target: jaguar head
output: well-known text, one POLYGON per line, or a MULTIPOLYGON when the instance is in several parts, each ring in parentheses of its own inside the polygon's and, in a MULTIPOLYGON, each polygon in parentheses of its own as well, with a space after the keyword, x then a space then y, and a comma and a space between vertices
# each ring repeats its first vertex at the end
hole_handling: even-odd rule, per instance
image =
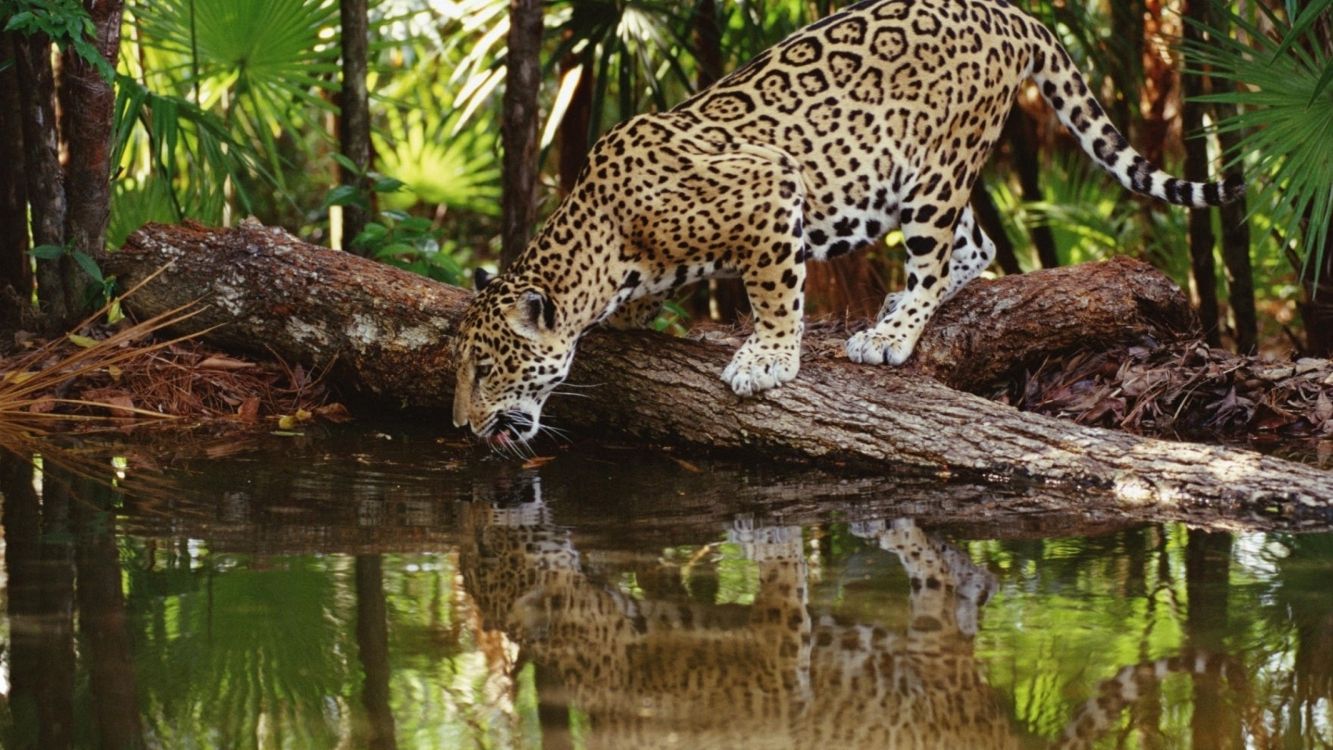
POLYGON ((480 271, 476 278, 478 290, 455 335, 456 387, 453 405, 453 422, 456 427, 470 426, 473 433, 495 448, 506 448, 531 440, 541 430, 540 415, 547 398, 568 375, 577 338, 560 327, 560 313, 547 291, 532 283, 500 276, 492 279, 480 271))

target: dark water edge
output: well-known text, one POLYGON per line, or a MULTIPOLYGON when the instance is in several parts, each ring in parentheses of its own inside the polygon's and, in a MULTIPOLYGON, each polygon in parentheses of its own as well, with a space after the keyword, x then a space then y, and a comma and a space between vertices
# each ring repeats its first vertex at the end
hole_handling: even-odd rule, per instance
POLYGON ((1057 488, 983 485, 679 459, 657 451, 573 449, 535 468, 459 451, 428 432, 387 425, 212 449, 213 458, 177 458, 163 449, 121 460, 83 449, 98 477, 79 476, 45 456, 40 473, 10 455, 0 461, 4 538, 0 737, 4 747, 755 748, 1325 747, 1333 742, 1333 534, 1312 518, 1197 516, 1212 532, 1157 512, 1124 508, 1083 489, 1076 511, 1047 512, 1057 488))

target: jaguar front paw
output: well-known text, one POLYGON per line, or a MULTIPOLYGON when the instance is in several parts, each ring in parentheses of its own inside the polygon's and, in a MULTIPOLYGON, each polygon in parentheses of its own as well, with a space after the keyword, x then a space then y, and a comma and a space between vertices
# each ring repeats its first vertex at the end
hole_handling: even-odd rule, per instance
POLYGON ((791 350, 781 349, 776 351, 763 349, 763 345, 751 338, 740 348, 722 374, 722 378, 738 396, 751 396, 776 387, 794 379, 799 369, 799 351, 793 346, 791 350))
POLYGON ((880 325, 854 335, 846 342, 846 353, 853 362, 868 364, 888 364, 894 366, 900 365, 908 359, 912 353, 915 341, 909 340, 907 336, 896 331, 884 332, 880 325))

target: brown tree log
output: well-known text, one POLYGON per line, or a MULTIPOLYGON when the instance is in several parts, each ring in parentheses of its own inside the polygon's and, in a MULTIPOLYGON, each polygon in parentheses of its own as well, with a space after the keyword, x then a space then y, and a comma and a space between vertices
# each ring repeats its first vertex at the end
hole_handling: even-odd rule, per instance
MULTIPOLYGON (((1188 504, 1202 501, 1236 509, 1326 507, 1333 495, 1333 474, 1241 450, 1147 439, 1029 414, 954 390, 927 376, 933 372, 956 384, 979 384, 1019 362, 1072 345, 1150 332, 1163 336, 1190 320, 1181 292, 1145 265, 1123 260, 972 284, 941 310, 919 346, 916 364, 905 370, 859 366, 844 360, 837 342, 811 335, 798 379, 757 399, 739 399, 718 378, 734 347, 712 341, 675 339, 647 332, 598 331, 585 336, 570 382, 592 387, 587 398, 553 397, 547 416, 559 427, 644 441, 853 464, 885 470, 1005 477, 1106 488, 1122 503, 1188 504)), ((444 407, 451 401, 453 369, 448 340, 470 293, 359 258, 307 245, 281 231, 250 224, 233 231, 151 225, 131 236, 123 249, 103 262, 126 283, 134 283, 167 264, 167 270, 126 301, 128 309, 143 316, 201 299, 210 308, 189 323, 199 327, 221 325, 207 337, 219 346, 273 351, 281 356, 322 366, 334 362, 331 378, 387 402, 413 407, 444 407)))

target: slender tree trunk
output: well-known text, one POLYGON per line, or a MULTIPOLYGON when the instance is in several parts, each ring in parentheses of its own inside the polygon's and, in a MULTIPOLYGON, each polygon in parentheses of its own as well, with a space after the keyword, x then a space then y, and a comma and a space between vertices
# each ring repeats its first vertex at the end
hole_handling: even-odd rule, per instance
POLYGON ((580 56, 568 55, 561 62, 562 77, 581 65, 577 85, 556 134, 556 141, 559 153, 559 185, 563 194, 571 191, 588 158, 593 93, 595 80, 592 55, 586 52, 580 56))
POLYGON ((502 233, 501 266, 506 267, 515 260, 524 248, 536 222, 538 162, 538 97, 541 79, 540 59, 543 24, 541 0, 510 0, 505 92, 503 97, 502 138, 504 151, 503 162, 502 233))
POLYGON ((1006 274, 1020 274, 1022 270, 1016 257, 1013 245, 1004 229, 1000 213, 992 197, 986 187, 984 177, 979 177, 974 185, 971 201, 975 215, 982 229, 996 245, 996 262, 1006 274))
MULTIPOLYGON (((1156 46, 1146 47, 1140 44, 1139 53, 1142 64, 1141 76, 1138 80, 1141 87, 1139 116, 1135 120, 1137 130, 1132 139, 1146 159, 1155 164, 1165 163, 1170 125, 1166 110, 1178 100, 1175 89, 1180 76, 1177 63, 1156 46)), ((1175 11, 1166 12, 1164 5, 1172 0, 1147 0, 1144 4, 1140 40, 1178 36, 1177 30, 1164 28, 1164 22, 1175 18, 1175 11)))
MULTIPOLYGON (((367 175, 371 166, 370 118, 366 75, 368 66, 368 23, 367 0, 340 0, 341 43, 342 47, 342 87, 338 99, 340 111, 339 122, 340 152, 355 165, 360 174, 355 174, 343 167, 339 167, 340 184, 355 185, 373 203, 374 198, 367 175)), ((361 233, 369 219, 369 211, 358 205, 350 204, 343 207, 343 248, 353 250, 352 241, 361 233)))
MULTIPOLYGON (((1243 196, 1237 200, 1219 208, 1222 233, 1221 242, 1222 258, 1227 271, 1229 305, 1234 322, 1236 345, 1239 352, 1248 354, 1257 350, 1258 331, 1251 253, 1250 228, 1247 221, 1248 200, 1243 196)), ((1232 130, 1217 133, 1224 161, 1238 155, 1238 144, 1242 134, 1232 130)), ((1234 104, 1213 103, 1214 121, 1220 122, 1236 115, 1234 104)), ((1227 27, 1227 19, 1214 12, 1211 5, 1205 4, 1204 11, 1212 27, 1225 31, 1227 27)), ((1209 87, 1215 92, 1233 84, 1225 80, 1209 76, 1209 87)))
POLYGON ((558 669, 536 658, 531 658, 529 663, 533 664, 535 688, 537 695, 537 708, 542 730, 542 750, 573 750, 577 747, 571 729, 570 713, 571 709, 569 692, 564 683, 558 669))
MULTIPOLYGON (((1220 346, 1220 334, 1216 275, 1214 255, 1215 241, 1211 221, 1212 208, 1190 209, 1189 224, 1189 248, 1193 276, 1199 301, 1199 315, 1206 341, 1213 346, 1220 346)), ((1204 93, 1202 76, 1186 75, 1182 82, 1182 130, 1185 152, 1184 179, 1207 182, 1210 178, 1206 139, 1202 137, 1204 105, 1193 100, 1204 93)), ((1207 23, 1206 0, 1188 0, 1185 13, 1186 21, 1184 32, 1186 41, 1202 43, 1202 33, 1191 21, 1207 23)))
MULTIPOLYGON (((98 68, 68 49, 62 58, 62 75, 59 89, 64 117, 60 125, 68 150, 65 186, 67 199, 66 234, 72 248, 93 255, 102 252, 110 207, 112 170, 117 166, 110 163, 114 117, 115 93, 113 81, 106 79, 98 68)), ((93 41, 105 61, 114 68, 118 56, 123 5, 122 0, 85 0, 84 5, 93 23, 95 37, 93 41)), ((71 311, 78 312, 84 305, 80 294, 87 278, 81 271, 75 271, 72 287, 71 311)))
MULTIPOLYGON (((1307 353, 1313 356, 1333 356, 1333 227, 1331 227, 1327 243, 1327 249, 1321 268, 1315 269, 1312 259, 1308 275, 1304 281, 1306 298, 1299 307, 1306 331, 1307 353), (1313 277, 1317 272, 1318 284, 1314 283, 1313 277)), ((1313 247, 1314 237, 1307 239, 1307 245, 1313 247)))
MULTIPOLYGON (((30 295, 32 283, 28 250, 27 192, 25 178, 19 82, 16 68, 12 66, 0 72, 0 287, 8 285, 16 291, 20 300, 26 300, 30 295)), ((0 32, 0 61, 14 60, 15 47, 12 33, 0 32)), ((19 312, 0 309, 0 319, 8 319, 19 312)))
MULTIPOLYGON (((1250 250, 1251 239, 1248 221, 1248 200, 1244 196, 1220 208, 1222 235, 1222 257, 1227 270, 1229 303, 1234 320, 1237 351, 1246 354, 1256 352, 1258 343, 1258 330, 1254 284, 1250 250)), ((1223 154, 1235 154, 1240 134, 1230 131, 1218 135, 1223 154)), ((1217 104, 1215 108, 1215 119, 1221 120, 1234 115, 1234 106, 1217 104)))
MULTIPOLYGON (((1018 169, 1023 198, 1027 202, 1043 201, 1044 197, 1040 184, 1040 161, 1035 147, 1031 121, 1021 108, 1015 107, 1008 120, 1005 127, 1013 154, 1014 167, 1018 169)), ((1060 265, 1053 234, 1046 224, 1038 224, 1030 228, 1030 236, 1042 268, 1053 268, 1060 265)))
MULTIPOLYGON (((28 200, 30 209, 32 241, 34 245, 65 246, 67 206, 63 172, 60 165, 57 121, 54 103, 55 87, 50 40, 41 33, 26 37, 14 37, 22 125, 28 200)), ((39 260, 37 264, 38 297, 45 324, 51 332, 61 329, 74 317, 73 296, 67 282, 73 274, 73 262, 64 256, 54 260, 39 260)))
POLYGON ((1144 21, 1144 0, 1118 0, 1110 3, 1111 27, 1115 43, 1111 74, 1116 91, 1109 113, 1114 123, 1126 136, 1130 136, 1135 113, 1138 109, 1143 77, 1144 21))
POLYGON ((696 90, 703 90, 722 78, 724 72, 721 42, 721 31, 717 16, 717 6, 715 0, 698 0, 692 22, 692 34, 698 68, 696 80, 696 90))

